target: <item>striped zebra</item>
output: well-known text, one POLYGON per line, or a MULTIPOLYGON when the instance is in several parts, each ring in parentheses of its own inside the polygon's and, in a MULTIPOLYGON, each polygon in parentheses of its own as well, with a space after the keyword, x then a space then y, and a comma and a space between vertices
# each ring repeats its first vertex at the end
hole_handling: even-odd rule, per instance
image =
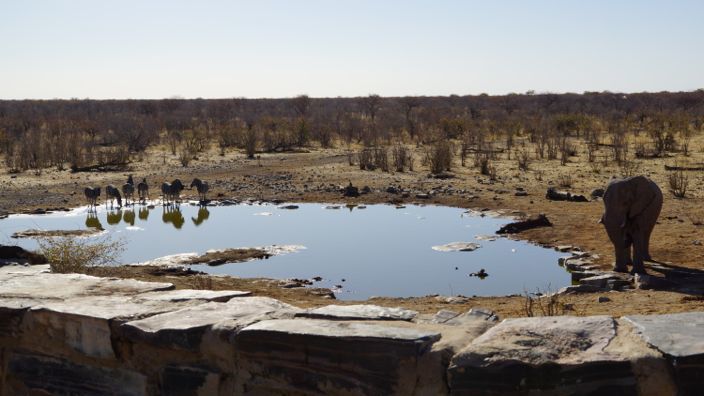
POLYGON ((117 199, 118 207, 122 207, 122 197, 119 190, 113 185, 111 184, 106 187, 106 208, 107 206, 108 199, 110 202, 111 208, 113 205, 113 201, 117 199))
POLYGON ((146 202, 148 198, 149 192, 149 187, 147 183, 146 178, 142 178, 144 179, 137 185, 137 189, 139 198, 142 202, 146 202))
POLYGON ((206 200, 206 195, 209 190, 209 186, 207 182, 205 182, 198 178, 194 178, 190 186, 191 189, 195 186, 198 192, 199 196, 199 201, 201 202, 205 202, 206 200))
POLYGON ((180 192, 185 188, 180 180, 181 179, 176 179, 171 182, 172 183, 164 182, 161 187, 162 193, 162 203, 167 204, 171 202, 175 203, 180 197, 180 192))
POLYGON ((101 187, 96 187, 94 188, 90 186, 84 189, 84 194, 88 202, 89 206, 93 207, 97 205, 97 200, 99 197, 101 193, 101 187))
POLYGON ((129 183, 125 183, 122 187, 122 191, 124 195, 126 203, 126 205, 129 205, 129 200, 131 199, 134 205, 134 200, 133 198, 135 189, 134 185, 129 183))

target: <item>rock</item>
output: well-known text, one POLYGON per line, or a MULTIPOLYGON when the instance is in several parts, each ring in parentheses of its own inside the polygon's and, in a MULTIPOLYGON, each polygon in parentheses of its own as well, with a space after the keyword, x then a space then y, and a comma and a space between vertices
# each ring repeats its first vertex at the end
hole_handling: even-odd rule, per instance
POLYGON ((415 197, 419 199, 430 199, 431 197, 431 195, 426 193, 417 193, 415 197))
POLYGON ((283 205, 278 207, 279 209, 292 210, 299 209, 299 206, 297 205, 292 204, 288 205, 283 205))
POLYGON ((368 194, 372 192, 371 188, 368 186, 364 186, 361 191, 361 194, 368 194))
POLYGON ((159 377, 160 382, 159 390, 161 394, 168 395, 216 395, 220 393, 221 376, 217 373, 199 366, 177 365, 173 364, 167 366, 160 370, 159 377))
POLYGON ((469 298, 461 296, 439 296, 435 297, 436 300, 444 303, 455 304, 463 304, 469 302, 470 300, 469 298))
POLYGON ((633 276, 623 273, 612 272, 608 272, 597 275, 586 277, 579 279, 579 284, 590 285, 595 286, 601 288, 608 288, 611 284, 611 286, 615 286, 619 285, 622 286, 631 285, 633 280, 633 276))
POLYGON ((518 233, 530 229, 540 227, 552 226, 552 224, 544 214, 541 214, 536 217, 533 217, 526 220, 510 223, 500 228, 496 233, 499 234, 509 234, 518 233))
POLYGON ((388 186, 385 191, 390 194, 398 194, 400 192, 398 188, 394 186, 388 186))
POLYGON ((0 272, 0 298, 49 299, 67 300, 71 298, 87 296, 122 296, 161 290, 168 290, 173 288, 173 284, 169 283, 146 282, 128 279, 103 278, 79 274, 31 273, 21 273, 15 276, 10 272, 0 272))
POLYGON ((14 352, 7 357, 7 376, 11 379, 4 382, 6 386, 2 390, 2 394, 14 395, 27 394, 46 395, 50 394, 73 395, 114 395, 118 396, 141 395, 147 394, 147 381, 145 376, 136 372, 119 368, 102 368, 89 365, 85 365, 64 359, 37 354, 14 352))
POLYGON ((16 239, 23 238, 35 238, 58 237, 84 237, 102 233, 103 229, 93 228, 87 228, 89 229, 65 230, 46 230, 30 229, 16 232, 11 235, 11 237, 16 239))
POLYGON ((372 305, 330 305, 322 307, 308 310, 296 314, 297 317, 301 317, 338 320, 397 320, 412 321, 418 314, 418 312, 400 308, 391 308, 372 305))
POLYGON ((554 187, 547 188, 546 197, 549 200, 559 201, 582 202, 588 202, 588 200, 585 196, 581 195, 573 195, 568 192, 557 191, 554 187))
POLYGON ((432 249, 437 251, 444 252, 452 252, 454 251, 469 252, 473 251, 481 247, 481 245, 476 243, 466 242, 453 242, 443 245, 433 246, 432 249))
POLYGON ((11 262, 23 264, 43 264, 47 262, 45 257, 43 255, 28 251, 18 246, 12 246, 0 245, 0 266, 2 266, 2 262, 7 263, 11 262))
POLYGON ((343 192, 343 196, 348 197, 358 197, 360 194, 359 190, 357 187, 353 186, 351 182, 350 183, 350 184, 344 188, 343 192))
POLYGON ((611 300, 611 299, 605 296, 599 296, 597 300, 598 303, 603 303, 612 301, 611 300))
POLYGON ((678 394, 685 395, 692 395, 701 394, 702 377, 704 378, 704 322, 704 312, 688 312, 683 313, 656 315, 631 315, 623 318, 634 326, 638 335, 653 348, 657 349, 665 355, 671 363, 677 388, 678 394))
POLYGON ((525 190, 515 191, 514 195, 519 197, 528 196, 528 192, 524 191, 525 190))
POLYGON ((446 310, 445 311, 444 309, 439 311, 429 320, 431 323, 435 323, 439 324, 444 323, 460 315, 460 313, 454 311, 446 310))
POLYGON ((446 393, 442 370, 437 370, 438 359, 431 351, 432 345, 441 338, 439 333, 420 329, 358 322, 300 319, 288 320, 263 320, 241 330, 235 338, 239 372, 246 372, 234 393, 271 394, 437 394, 446 393))
POLYGON ((575 270, 570 273, 572 281, 573 282, 578 282, 582 279, 586 278, 595 277, 603 275, 603 272, 599 271, 590 270, 578 271, 575 270))
POLYGON ((286 318, 292 318, 300 309, 267 297, 240 297, 225 303, 212 302, 154 315, 144 319, 134 320, 123 324, 120 328, 123 337, 134 343, 145 343, 166 348, 179 348, 194 351, 199 349, 207 332, 236 331, 259 320, 286 318))
POLYGON ((174 290, 156 292, 144 293, 137 296, 136 298, 140 300, 161 301, 169 301, 176 302, 193 300, 197 300, 221 302, 225 302, 236 297, 242 297, 251 295, 251 292, 247 291, 239 291, 223 290, 219 291, 207 290, 199 290, 180 289, 174 290))
POLYGON ((656 289, 660 290, 674 287, 674 283, 668 279, 645 274, 636 274, 634 277, 634 283, 636 288, 641 289, 647 290, 652 289, 656 289))
POLYGON ((475 238, 476 239, 478 240, 489 241, 489 242, 494 241, 498 239, 499 238, 493 235, 476 235, 475 238))
POLYGON ((590 196, 594 199, 603 197, 605 190, 602 188, 598 188, 591 191, 590 196))
POLYGON ((579 284, 581 285, 574 285, 568 286, 561 288, 557 291, 557 294, 569 294, 588 293, 601 292, 606 290, 604 288, 592 285, 585 285, 579 284))
POLYGON ((53 347, 62 346, 86 356, 106 359, 115 358, 112 336, 112 327, 137 317, 152 315, 174 310, 187 306, 202 304, 204 301, 192 300, 180 302, 149 300, 141 300, 118 295, 110 295, 79 297, 62 300, 42 300, 32 306, 25 315, 23 321, 23 330, 26 338, 31 334, 42 338, 42 343, 52 345, 53 347))
POLYGON ((637 388, 629 357, 605 350, 617 333, 614 320, 607 316, 581 317, 551 317, 508 319, 493 327, 477 338, 452 358, 448 371, 448 382, 453 394, 525 394, 546 391, 552 394, 601 394, 605 392, 619 394, 635 394, 637 388))
POLYGON ((574 247, 570 245, 559 245, 555 247, 555 251, 556 250, 560 252, 568 252, 574 249, 574 247))

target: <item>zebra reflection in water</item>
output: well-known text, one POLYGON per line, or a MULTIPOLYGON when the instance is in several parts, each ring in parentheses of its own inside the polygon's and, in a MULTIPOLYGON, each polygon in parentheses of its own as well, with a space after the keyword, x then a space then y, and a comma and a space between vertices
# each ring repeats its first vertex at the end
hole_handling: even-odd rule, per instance
POLYGON ((167 224, 170 223, 177 229, 181 229, 185 222, 183 215, 178 206, 172 205, 167 205, 163 207, 162 221, 167 224))
POLYGON ((85 223, 86 227, 90 228, 94 228, 100 230, 104 230, 104 229, 97 215, 97 213, 93 208, 92 210, 89 208, 86 219, 85 223))
POLYGON ((150 210, 146 207, 141 207, 138 212, 138 216, 140 220, 145 221, 148 219, 150 210))
POLYGON ((199 226, 205 221, 209 218, 210 214, 206 206, 200 206, 196 218, 192 217, 191 218, 192 221, 195 226, 199 226))
POLYGON ((115 225, 119 224, 122 219, 122 210, 117 209, 119 210, 112 210, 107 213, 107 221, 109 225, 115 225))
POLYGON ((123 215, 123 221, 131 226, 134 226, 135 222, 135 212, 132 210, 125 210, 124 214, 123 215))

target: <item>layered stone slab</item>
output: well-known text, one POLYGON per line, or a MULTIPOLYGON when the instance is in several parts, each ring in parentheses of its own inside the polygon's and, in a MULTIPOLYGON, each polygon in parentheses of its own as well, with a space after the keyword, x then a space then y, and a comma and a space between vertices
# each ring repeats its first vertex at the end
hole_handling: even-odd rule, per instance
POLYGON ((675 381, 680 395, 701 395, 704 389, 702 384, 704 380, 704 312, 689 312, 684 313, 657 315, 637 315, 627 316, 623 318, 635 327, 637 334, 651 346, 664 354, 671 361, 674 372, 675 381))
POLYGON ((130 370, 119 368, 103 368, 81 364, 64 359, 28 352, 13 352, 8 355, 5 380, 0 389, 0 394, 7 395, 79 395, 96 396, 109 395, 122 396, 143 395, 147 394, 146 377, 139 373, 130 370))
POLYGON ((537 392, 544 394, 634 394, 637 390, 637 383, 630 364, 631 356, 607 351, 607 347, 616 335, 615 321, 608 316, 582 317, 565 317, 554 317, 507 319, 477 338, 453 358, 448 370, 449 386, 452 394, 492 395, 537 392))
POLYGON ((131 321, 122 325, 120 330, 124 337, 131 342, 144 342, 159 346, 176 347, 191 350, 195 350, 199 348, 206 332, 211 329, 218 332, 235 331, 257 321, 262 320, 281 318, 292 318, 300 309, 268 297, 240 297, 224 303, 211 302, 155 315, 139 320, 131 321))
POLYGON ((129 279, 103 278, 80 274, 59 274, 42 272, 36 273, 15 271, 13 272, 4 272, 5 278, 0 277, 0 297, 5 298, 50 299, 65 299, 84 296, 131 295, 139 293, 172 289, 173 285, 169 283, 147 282, 129 279))
POLYGON ((431 352, 431 346, 441 337, 438 333, 415 328, 360 322, 307 319, 287 320, 271 320, 259 322, 242 329, 235 338, 235 347, 239 371, 236 391, 241 393, 245 391, 261 394, 289 394, 294 393, 317 394, 438 394, 446 392, 438 362, 431 352))
POLYGON ((22 329, 23 338, 29 339, 35 337, 40 337, 37 347, 42 348, 43 346, 56 348, 63 345, 68 348, 87 356, 98 358, 115 358, 112 342, 112 327, 132 319, 171 311, 191 305, 204 303, 200 300, 179 302, 152 300, 143 300, 127 296, 104 296, 81 297, 58 300, 49 299, 41 301, 30 308, 23 318, 22 329))
POLYGON ((419 313, 415 311, 401 308, 392 308, 373 305, 329 305, 327 306, 306 310, 296 315, 302 317, 337 320, 395 320, 412 321, 419 313))
POLYGON ((179 290, 173 290, 145 293, 136 297, 141 300, 156 301, 170 301, 177 302, 181 301, 198 300, 217 302, 225 302, 233 298, 247 296, 251 295, 251 292, 247 291, 221 290, 222 291, 206 290, 177 289, 179 290))

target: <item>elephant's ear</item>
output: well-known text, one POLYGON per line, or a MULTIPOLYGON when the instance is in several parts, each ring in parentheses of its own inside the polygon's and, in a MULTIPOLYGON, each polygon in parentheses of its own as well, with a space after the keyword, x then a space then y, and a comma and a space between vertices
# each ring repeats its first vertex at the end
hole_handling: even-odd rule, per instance
POLYGON ((629 181, 628 189, 631 200, 631 204, 629 208, 627 218, 631 219, 637 216, 645 210, 652 202, 655 198, 655 193, 651 187, 649 180, 644 177, 636 177, 629 181))

